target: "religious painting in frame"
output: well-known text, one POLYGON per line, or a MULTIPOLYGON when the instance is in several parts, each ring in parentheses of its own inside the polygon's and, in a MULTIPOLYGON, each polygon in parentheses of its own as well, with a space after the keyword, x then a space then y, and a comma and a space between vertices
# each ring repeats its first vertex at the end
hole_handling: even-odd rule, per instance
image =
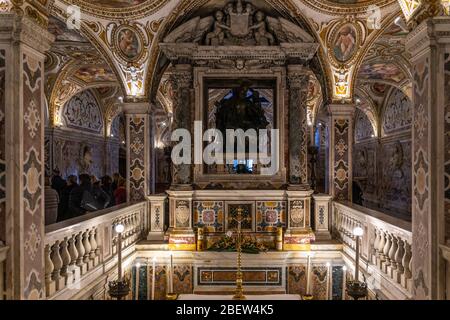
POLYGON ((345 21, 336 25, 333 29, 331 34, 329 38, 330 40, 328 44, 329 50, 329 55, 332 59, 337 65, 350 63, 356 56, 357 50, 360 47, 362 39, 362 35, 361 26, 355 22, 355 24, 345 21))
POLYGON ((226 231, 237 231, 238 223, 237 221, 238 209, 241 208, 243 209, 242 216, 243 214, 243 219, 241 224, 241 228, 242 232, 252 232, 254 231, 255 201, 230 201, 226 203, 226 231))
POLYGON ((128 25, 123 25, 118 28, 115 32, 114 39, 115 47, 119 56, 126 61, 137 61, 141 57, 143 50, 142 40, 138 31, 134 28, 128 25))

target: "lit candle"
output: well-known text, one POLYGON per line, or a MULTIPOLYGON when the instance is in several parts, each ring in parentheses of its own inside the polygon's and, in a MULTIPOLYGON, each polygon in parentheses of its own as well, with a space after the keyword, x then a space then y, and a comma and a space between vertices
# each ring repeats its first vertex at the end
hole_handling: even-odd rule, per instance
POLYGON ((306 278, 307 276, 306 291, 306 295, 310 295, 310 282, 311 264, 311 258, 309 254, 307 256, 307 267, 306 274, 307 272, 306 278))
POLYGON ((173 256, 171 253, 170 258, 170 293, 171 293, 175 292, 173 290, 173 256))
POLYGON ((327 296, 327 300, 332 300, 332 274, 331 263, 327 262, 326 267, 327 265, 327 291, 326 289, 327 296))
POLYGON ((154 300, 155 300, 155 288, 156 270, 156 257, 153 257, 152 272, 152 282, 151 295, 151 299, 154 300))
POLYGON ((342 300, 346 300, 345 289, 346 291, 346 275, 347 267, 344 265, 342 268, 343 272, 342 289, 342 300))

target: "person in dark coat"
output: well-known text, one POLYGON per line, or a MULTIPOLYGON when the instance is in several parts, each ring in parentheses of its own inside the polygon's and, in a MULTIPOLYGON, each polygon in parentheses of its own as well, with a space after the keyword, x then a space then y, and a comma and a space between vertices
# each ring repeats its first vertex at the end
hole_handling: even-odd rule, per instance
POLYGON ((112 178, 109 176, 103 176, 101 180, 101 187, 104 192, 110 197, 110 200, 109 207, 111 207, 115 205, 115 201, 114 194, 112 186, 112 178))
POLYGON ((121 203, 126 203, 127 199, 127 196, 125 184, 125 179, 121 178, 119 178, 118 187, 114 192, 115 200, 116 205, 123 204, 121 203))
POLYGON ((62 189, 61 196, 58 211, 58 221, 62 221, 68 219, 72 217, 71 213, 69 209, 69 199, 71 191, 76 187, 78 187, 77 178, 75 175, 70 175, 67 179, 67 183, 66 187, 62 189))
POLYGON ((71 217, 77 217, 83 215, 88 211, 82 207, 82 203, 85 192, 92 193, 91 177, 86 174, 81 174, 79 177, 80 185, 73 188, 69 195, 69 209, 71 217))
POLYGON ((53 176, 51 182, 51 187, 58 192, 59 196, 60 198, 62 190, 66 187, 66 181, 60 176, 60 172, 58 169, 54 169, 53 172, 53 176))
POLYGON ((95 200, 96 204, 97 210, 100 210, 109 207, 109 206, 111 199, 109 195, 101 188, 100 181, 97 181, 93 184, 92 189, 92 194, 95 200))

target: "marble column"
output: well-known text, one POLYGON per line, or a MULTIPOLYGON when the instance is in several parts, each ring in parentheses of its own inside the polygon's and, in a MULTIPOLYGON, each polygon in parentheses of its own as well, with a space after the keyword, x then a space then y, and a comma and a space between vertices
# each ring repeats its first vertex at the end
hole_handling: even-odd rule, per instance
POLYGON ((289 189, 296 190, 310 190, 308 178, 308 139, 307 110, 307 101, 309 77, 307 69, 300 65, 289 65, 287 74, 289 95, 289 183, 289 189))
POLYGON ((330 177, 329 182, 329 191, 335 200, 342 201, 352 201, 352 158, 353 136, 353 120, 355 108, 354 104, 333 104, 328 106, 329 114, 330 112, 329 135, 329 173, 330 177))
MULTIPOLYGON (((192 66, 188 64, 179 64, 174 67, 170 76, 171 85, 174 93, 173 104, 173 113, 174 113, 172 129, 186 129, 191 133, 191 137, 193 137, 193 114, 194 110, 193 105, 193 73, 192 66)), ((172 183, 171 189, 176 190, 188 190, 192 189, 192 164, 181 164, 177 165, 173 164, 172 183)), ((192 160, 193 162, 193 150, 191 150, 192 160)), ((173 145, 178 144, 175 141, 173 145)))
POLYGON ((26 15, 20 16, 14 13, 0 13, 0 123, 1 130, 0 141, 0 240, 10 247, 6 270, 6 285, 8 289, 8 297, 14 299, 45 299, 44 240, 45 236, 44 189, 45 164, 44 145, 44 111, 45 107, 44 80, 45 51, 49 49, 55 38, 26 15))
POLYGON ((406 47, 411 56, 410 61, 412 66, 413 82, 412 139, 412 229, 413 238, 412 249, 412 272, 413 294, 416 299, 445 299, 445 266, 443 258, 439 253, 439 245, 450 242, 450 151, 450 17, 434 17, 424 21, 408 35, 406 47))
POLYGON ((134 202, 145 201, 146 197, 149 193, 150 172, 150 150, 151 146, 150 135, 150 117, 149 119, 150 105, 148 102, 127 102, 123 104, 123 109, 126 119, 126 134, 127 139, 126 143, 127 149, 127 201, 134 202))

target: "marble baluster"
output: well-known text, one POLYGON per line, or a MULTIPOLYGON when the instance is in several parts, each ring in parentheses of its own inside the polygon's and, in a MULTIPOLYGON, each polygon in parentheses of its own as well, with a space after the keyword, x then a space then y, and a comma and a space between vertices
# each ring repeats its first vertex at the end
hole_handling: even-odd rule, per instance
POLYGON ((44 250, 45 256, 45 274, 46 292, 46 296, 49 297, 53 295, 55 291, 55 283, 52 278, 52 276, 54 269, 54 265, 51 258, 52 250, 50 246, 51 245, 46 245, 44 250))

